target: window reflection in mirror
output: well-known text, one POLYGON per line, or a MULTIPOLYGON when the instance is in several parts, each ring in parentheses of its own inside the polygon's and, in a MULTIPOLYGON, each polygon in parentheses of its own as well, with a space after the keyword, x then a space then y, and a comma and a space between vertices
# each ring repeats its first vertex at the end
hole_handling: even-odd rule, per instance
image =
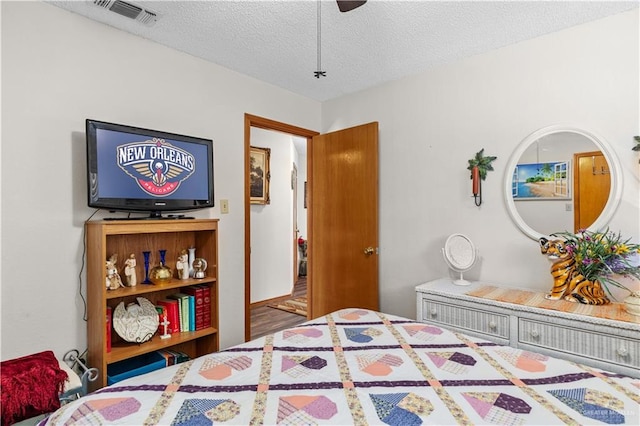
POLYGON ((516 212, 527 225, 538 233, 545 235, 561 231, 574 231, 591 226, 600 216, 609 198, 611 177, 608 163, 598 146, 590 138, 576 132, 561 131, 544 135, 534 141, 523 151, 514 168, 511 181, 512 195, 516 212))

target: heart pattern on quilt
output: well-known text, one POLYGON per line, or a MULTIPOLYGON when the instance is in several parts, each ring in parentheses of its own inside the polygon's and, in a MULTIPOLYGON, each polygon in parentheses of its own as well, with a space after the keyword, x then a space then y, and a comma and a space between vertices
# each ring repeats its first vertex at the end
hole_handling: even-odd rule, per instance
POLYGON ((315 424, 314 419, 327 420, 334 416, 337 412, 337 407, 335 403, 325 396, 293 395, 295 396, 280 397, 279 400, 277 422, 279 424, 283 423, 288 424, 315 424))
POLYGON ((463 392, 462 395, 483 420, 493 424, 503 424, 512 425, 524 423, 524 420, 517 414, 528 414, 531 410, 531 406, 527 404, 524 400, 517 398, 505 393, 495 392, 463 392))
POLYGON ((111 423, 124 418, 138 411, 142 405, 136 398, 126 397, 124 398, 110 398, 90 400, 79 406, 73 413, 71 417, 74 423, 97 424, 111 423))
POLYGON ((547 367, 546 362, 549 358, 545 355, 506 347, 496 350, 496 353, 502 357, 505 360, 517 368, 529 372, 541 372, 545 371, 547 367))
POLYGON ((346 328, 344 329, 347 339, 353 342, 360 343, 368 343, 372 341, 374 337, 382 335, 384 333, 380 330, 375 328, 346 328))
POLYGON ((281 371, 292 377, 302 377, 311 374, 312 371, 324 368, 327 364, 326 360, 317 356, 304 356, 306 355, 295 356, 285 355, 282 359, 282 367, 281 371))
POLYGON ((625 423, 625 417, 621 412, 624 408, 624 403, 610 394, 592 389, 581 388, 575 389, 567 389, 547 391, 552 395, 568 406, 586 417, 591 418, 609 424, 620 424, 625 423))
POLYGON ((176 426, 185 425, 206 425, 214 422, 218 423, 228 421, 237 416, 240 411, 240 406, 232 400, 228 399, 221 400, 211 399, 186 399, 183 403, 180 409, 171 424, 176 426))
POLYGON ((427 352, 426 354, 433 363, 442 370, 450 372, 454 374, 464 374, 469 371, 469 367, 475 365, 476 361, 472 356, 458 352, 427 352))
POLYGON ((339 315, 340 318, 345 320, 352 321, 356 321, 360 319, 361 317, 369 314, 369 312, 364 310, 355 310, 351 311, 341 312, 339 315))
POLYGON ((427 416, 432 412, 434 408, 431 402, 413 393, 395 393, 391 394, 371 394, 369 395, 380 420, 389 425, 397 426, 412 425, 418 425, 422 424, 422 419, 418 416, 427 416))
POLYGON ((312 339, 316 339, 322 337, 323 333, 320 329, 314 328, 298 328, 294 329, 283 331, 283 339, 296 343, 306 343, 312 339))
POLYGON ((246 356, 218 355, 214 357, 210 357, 203 362, 199 372, 200 375, 205 378, 211 380, 222 380, 230 376, 234 371, 239 371, 244 370, 250 367, 252 363, 252 359, 246 356))
POLYGON ((360 355, 356 357, 360 370, 374 376, 386 376, 392 373, 393 371, 392 367, 396 367, 403 364, 403 359, 395 355, 377 353, 379 354, 372 354, 360 355))
POLYGON ((443 333, 442 329, 437 327, 428 325, 420 324, 415 324, 413 325, 404 325, 403 327, 410 336, 417 339, 424 341, 429 341, 434 339, 443 333))

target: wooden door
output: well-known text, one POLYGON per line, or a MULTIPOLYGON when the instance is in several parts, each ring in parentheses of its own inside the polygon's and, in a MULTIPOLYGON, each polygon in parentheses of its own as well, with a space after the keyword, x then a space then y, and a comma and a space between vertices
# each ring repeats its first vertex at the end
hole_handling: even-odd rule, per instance
POLYGON ((611 182, 609 166, 604 156, 601 151, 594 151, 574 154, 574 162, 575 166, 574 175, 574 233, 580 229, 585 229, 592 225, 601 214, 608 200, 610 191, 611 182))
POLYGON ((315 318, 338 309, 350 307, 358 307, 379 310, 378 266, 378 122, 367 124, 313 137, 309 148, 308 171, 310 212, 309 223, 309 274, 308 285, 309 301, 308 318, 315 318))

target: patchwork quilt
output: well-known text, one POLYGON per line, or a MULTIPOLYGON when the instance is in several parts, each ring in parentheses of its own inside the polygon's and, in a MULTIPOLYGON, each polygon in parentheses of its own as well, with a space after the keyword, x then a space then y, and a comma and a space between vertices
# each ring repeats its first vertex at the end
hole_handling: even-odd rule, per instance
POLYGON ((362 309, 344 309, 280 332, 189 361, 114 384, 64 406, 49 417, 43 424, 207 425, 212 424, 256 425, 301 424, 362 425, 479 424, 518 425, 640 424, 640 380, 603 371, 542 355, 499 345, 400 317, 362 309))

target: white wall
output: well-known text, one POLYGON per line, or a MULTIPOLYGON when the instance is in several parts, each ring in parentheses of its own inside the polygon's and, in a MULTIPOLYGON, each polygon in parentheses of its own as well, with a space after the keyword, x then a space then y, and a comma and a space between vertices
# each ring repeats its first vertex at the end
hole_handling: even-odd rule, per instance
POLYGON ((538 244, 521 233, 508 215, 502 195, 505 167, 512 152, 521 141, 535 130, 555 124, 568 123, 600 135, 612 145, 622 164, 624 185, 621 203, 610 225, 635 241, 640 240, 638 154, 633 152, 633 136, 639 134, 639 29, 638 9, 511 46, 322 104, 322 131, 329 131, 371 121, 380 121, 380 279, 381 309, 386 312, 409 316, 415 315, 414 285, 448 274, 439 250, 450 233, 459 232, 467 234, 479 248, 482 261, 467 274, 470 278, 546 291, 552 286, 548 261, 539 253, 538 244), (467 161, 483 147, 486 154, 498 157, 483 184, 483 204, 478 209, 473 202, 467 161))
POLYGON ((291 186, 291 174, 293 161, 293 144, 290 136, 282 133, 256 128, 251 128, 251 145, 258 147, 270 149, 270 204, 263 205, 255 204, 251 205, 251 303, 291 294, 293 286, 293 192, 291 186))
MULTIPOLYGON (((294 145, 294 151, 295 149, 294 157, 296 158, 297 174, 298 178, 297 179, 298 184, 297 187, 297 223, 299 232, 298 237, 302 236, 306 241, 308 238, 308 229, 307 222, 308 218, 307 216, 308 210, 305 206, 305 183, 307 180, 307 154, 306 149, 298 151, 294 145)), ((298 251, 298 256, 301 256, 300 251, 298 251)), ((306 138, 304 141, 306 147, 306 138)))
POLYGON ((220 332, 221 348, 244 341, 244 114, 248 113, 310 129, 319 129, 320 111, 319 103, 109 27, 41 2, 1 2, 2 14, 2 201, 2 360, 48 349, 61 356, 69 348, 86 348, 86 325, 83 321, 84 305, 77 289, 85 289, 83 265, 83 223, 94 213, 86 204, 84 119, 89 118, 210 138, 214 140, 216 208, 196 212, 197 217, 219 217, 220 332), (229 199, 231 213, 220 216, 219 199, 229 199))

